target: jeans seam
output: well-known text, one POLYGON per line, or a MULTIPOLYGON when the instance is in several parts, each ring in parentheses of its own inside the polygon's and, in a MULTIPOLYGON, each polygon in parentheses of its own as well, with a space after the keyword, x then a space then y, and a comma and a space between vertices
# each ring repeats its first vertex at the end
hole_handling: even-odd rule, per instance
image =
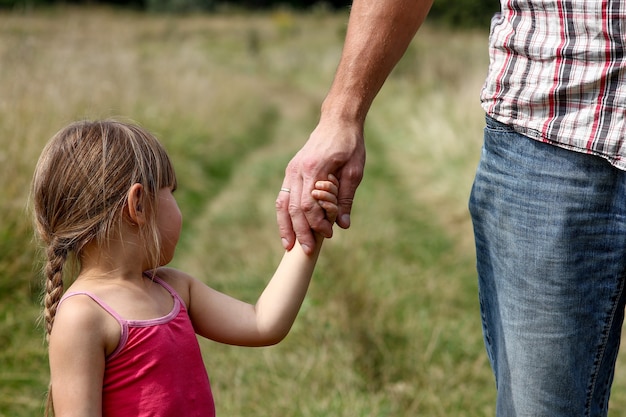
POLYGON ((594 361, 594 367, 591 380, 589 384, 588 392, 585 407, 585 416, 590 417, 591 415, 593 399, 596 392, 599 374, 599 369, 600 369, 606 353, 607 346, 617 310, 620 304, 619 300, 622 298, 624 290, 624 281, 623 277, 620 281, 619 287, 612 301, 612 309, 608 320, 602 333, 602 337, 600 343, 601 347, 594 361))

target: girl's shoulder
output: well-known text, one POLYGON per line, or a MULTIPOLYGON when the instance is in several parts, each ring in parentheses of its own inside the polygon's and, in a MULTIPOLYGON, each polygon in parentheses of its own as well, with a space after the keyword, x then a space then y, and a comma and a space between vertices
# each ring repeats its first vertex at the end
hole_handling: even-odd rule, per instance
MULTIPOLYGON (((172 288, 184 302, 187 308, 189 307, 190 295, 190 289, 193 278, 189 275, 179 270, 169 267, 161 267, 156 270, 156 276, 172 288)), ((148 271, 148 276, 151 274, 148 271)))
POLYGON ((55 324, 68 322, 68 324, 81 328, 88 328, 100 320, 106 312, 94 302, 91 293, 86 291, 74 291, 68 290, 58 307, 55 317, 55 324))
POLYGON ((87 347, 85 345, 98 346, 100 350, 109 353, 113 349, 119 334, 119 326, 118 321, 96 303, 89 296, 78 293, 79 296, 73 296, 65 298, 58 308, 55 317, 51 335, 51 343, 55 340, 63 340, 76 348, 87 347))

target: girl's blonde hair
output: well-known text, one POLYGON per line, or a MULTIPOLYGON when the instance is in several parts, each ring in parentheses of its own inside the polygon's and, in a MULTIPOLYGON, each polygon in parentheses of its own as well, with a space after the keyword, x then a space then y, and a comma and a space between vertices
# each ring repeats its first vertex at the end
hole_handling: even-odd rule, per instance
MULTIPOLYGON (((37 164, 32 185, 32 195, 35 229, 46 247, 45 286, 43 315, 46 331, 46 338, 50 335, 59 302, 63 293, 63 268, 70 254, 80 264, 81 253, 86 244, 94 241, 103 247, 118 232, 123 221, 128 191, 133 184, 140 183, 144 186, 143 205, 147 213, 155 213, 157 192, 162 187, 176 187, 175 173, 169 158, 163 147, 153 135, 138 126, 113 120, 75 122, 56 133, 44 148, 37 164)), ((140 228, 152 265, 157 268, 160 256, 160 242, 154 215, 149 215, 146 227, 140 228)))

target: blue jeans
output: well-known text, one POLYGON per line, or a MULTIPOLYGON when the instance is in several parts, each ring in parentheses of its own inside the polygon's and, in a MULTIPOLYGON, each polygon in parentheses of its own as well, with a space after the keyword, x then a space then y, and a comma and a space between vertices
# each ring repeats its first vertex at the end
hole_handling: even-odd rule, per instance
POLYGON ((487 117, 482 153, 470 199, 470 208, 475 234, 481 310, 485 343, 495 376, 497 389, 497 417, 553 417, 606 416, 624 315, 626 260, 626 174, 599 157, 567 150, 533 140, 517 133, 507 126, 487 117))

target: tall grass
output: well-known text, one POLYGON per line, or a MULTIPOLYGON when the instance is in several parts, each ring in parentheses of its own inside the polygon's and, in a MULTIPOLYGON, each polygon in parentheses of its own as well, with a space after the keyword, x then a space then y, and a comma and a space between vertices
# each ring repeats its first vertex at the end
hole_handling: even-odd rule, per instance
MULTIPOLYGON (((133 119, 157 134, 170 151, 180 179, 178 198, 185 217, 184 235, 172 265, 192 273, 218 289, 253 303, 279 260, 282 251, 276 230, 273 204, 286 163, 308 137, 341 52, 346 16, 325 14, 297 15, 281 12, 260 15, 156 16, 101 9, 80 10, 63 8, 34 13, 0 14, 0 213, 0 416, 31 416, 40 414, 48 377, 43 330, 37 327, 40 259, 25 210, 31 173, 44 142, 66 123, 76 119, 116 116, 133 119)), ((472 239, 466 202, 480 148, 482 119, 477 97, 486 69, 486 33, 449 33, 427 25, 420 33, 376 100, 367 122, 368 159, 366 175, 356 197, 351 230, 336 230, 335 237, 326 242, 310 291, 292 331, 283 343, 272 348, 248 349, 201 341, 220 416, 493 416, 494 385, 483 347, 477 304, 472 239)), ((626 398, 626 368, 618 364, 612 412, 622 416, 626 398)))

